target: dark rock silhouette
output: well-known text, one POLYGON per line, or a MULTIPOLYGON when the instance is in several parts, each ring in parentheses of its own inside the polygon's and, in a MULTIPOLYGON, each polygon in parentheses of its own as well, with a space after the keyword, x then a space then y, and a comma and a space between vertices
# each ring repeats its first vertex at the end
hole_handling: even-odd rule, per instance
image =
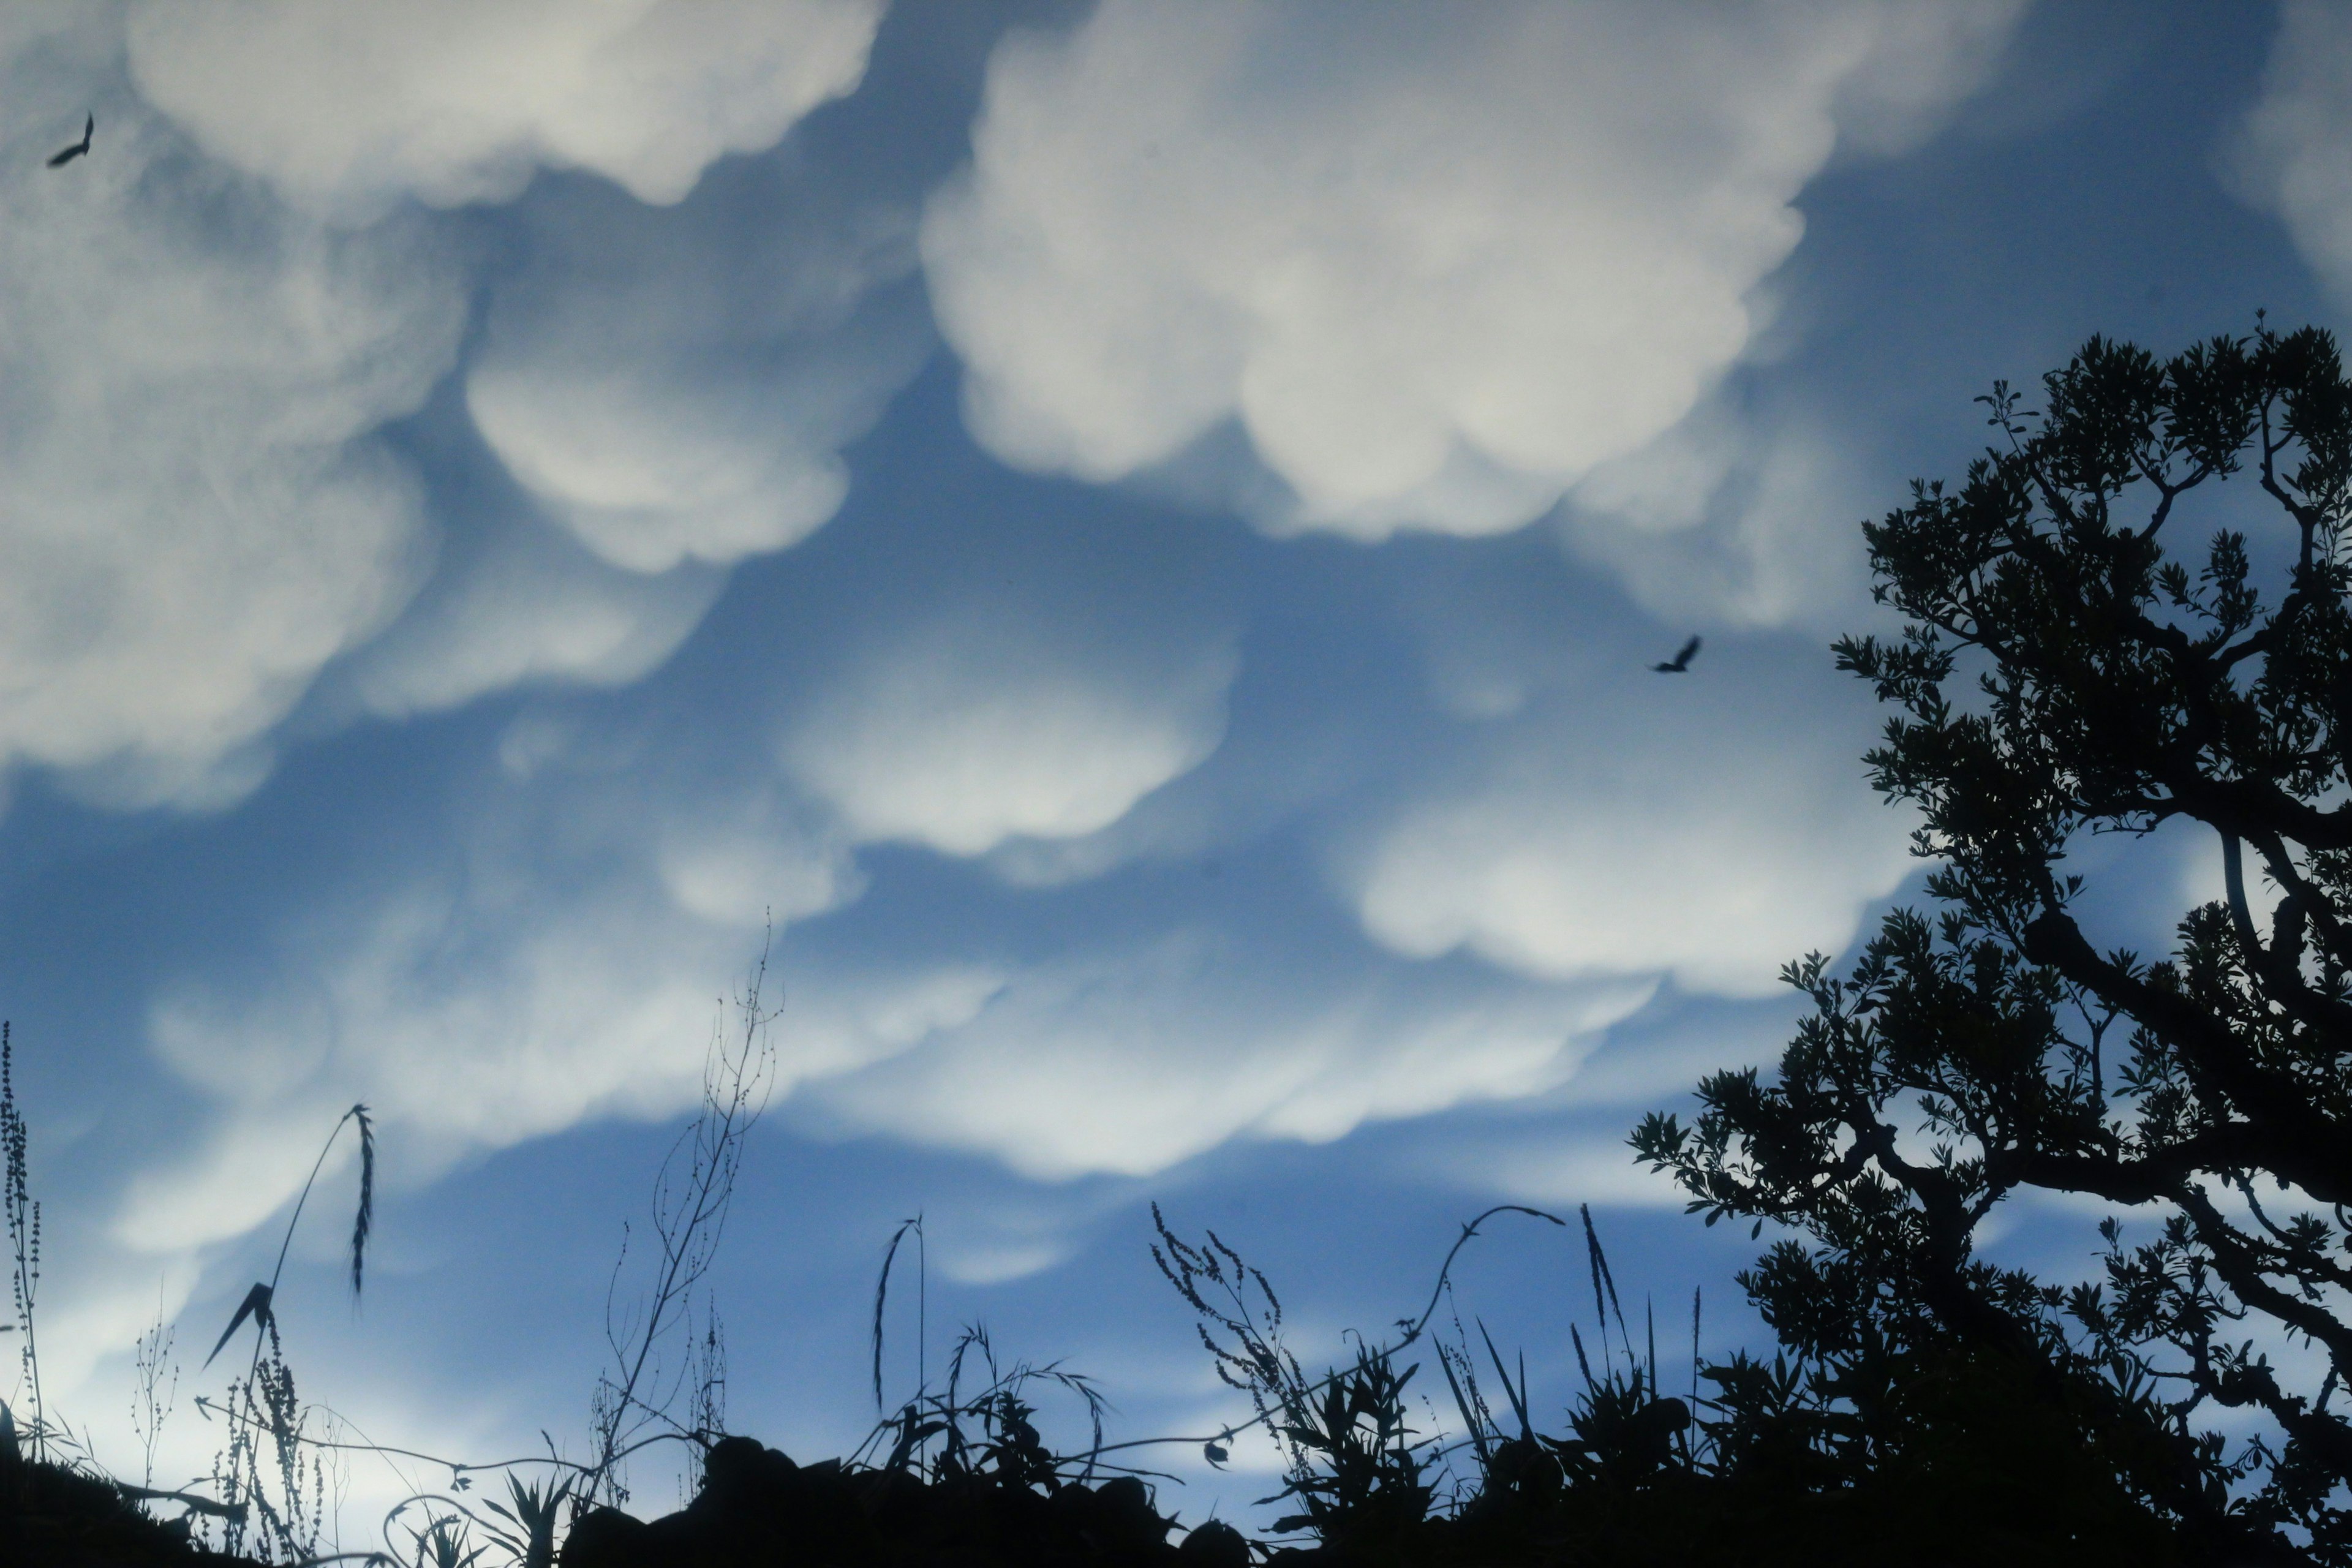
POLYGON ((731 1568, 735 1564, 829 1563, 846 1568, 1247 1568, 1249 1547, 1239 1532, 1223 1523, 1203 1523, 1177 1544, 1167 1539, 1175 1521, 1158 1513, 1149 1489, 1134 1477, 1057 1484, 1050 1493, 978 1474, 951 1475, 927 1482, 905 1469, 849 1469, 835 1459, 803 1467, 748 1437, 727 1437, 709 1449, 701 1489, 686 1510, 646 1522, 612 1507, 592 1510, 574 1526, 562 1551, 563 1568, 731 1568))
POLYGON ((252 1560, 205 1551, 194 1545, 186 1522, 153 1520, 115 1483, 53 1463, 36 1462, 21 1453, 14 1423, 0 1405, 0 1562, 16 1568, 253 1568, 252 1560))

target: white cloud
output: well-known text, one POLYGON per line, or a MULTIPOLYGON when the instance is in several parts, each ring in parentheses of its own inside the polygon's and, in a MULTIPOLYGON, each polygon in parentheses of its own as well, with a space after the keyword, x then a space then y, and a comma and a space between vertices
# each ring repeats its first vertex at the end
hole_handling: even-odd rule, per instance
POLYGON ((436 206, 511 200, 541 165, 604 174, 646 203, 679 201, 716 157, 772 147, 808 110, 856 87, 883 8, 881 0, 416 0, 398 5, 317 6, 293 0, 231 0, 209 6, 145 4, 130 15, 130 68, 142 93, 185 126, 210 154, 268 180, 287 198, 347 220, 369 221, 408 195, 436 206))
POLYGON ((468 406, 484 436, 528 489, 554 502, 552 510, 597 555, 632 571, 664 573, 689 557, 720 564, 793 542, 834 514, 847 491, 847 471, 833 453, 782 453, 709 422, 711 387, 685 383, 665 387, 621 372, 590 381, 566 376, 557 365, 538 365, 528 378, 493 362, 468 376, 468 406))
POLYGON ((354 656, 333 683, 366 711, 392 717, 453 709, 488 692, 526 683, 557 681, 603 686, 629 685, 656 668, 689 635, 725 585, 724 573, 694 563, 653 576, 621 569, 593 556, 568 539, 535 524, 497 531, 458 562, 448 559, 396 624, 354 656))
POLYGON ((497 275, 470 398, 490 443, 588 554, 496 516, 445 539, 413 469, 381 437, 456 365, 472 288, 446 224, 386 210, 395 186, 444 201, 514 194, 535 159, 601 168, 642 195, 675 201, 720 151, 771 143, 809 106, 856 86, 879 7, 860 2, 786 6, 458 6, 431 27, 411 8, 151 8, 12 31, 5 59, 8 231, 0 237, 0 279, 14 305, 0 342, 0 760, 55 766, 83 796, 123 805, 224 804, 267 776, 278 726, 329 666, 338 666, 328 709, 397 714, 449 707, 520 680, 632 681, 667 657, 718 594, 725 563, 799 537, 832 513, 845 484, 837 447, 867 426, 929 347, 908 278, 914 267, 909 213, 801 201, 798 225, 750 226, 706 203, 652 210, 600 184, 533 205, 497 275), (92 155, 53 172, 36 154, 63 141, 87 105, 101 121, 92 155), (127 48, 132 79, 177 119, 159 119, 121 79, 127 48))
POLYGON ((1735 995, 1772 994, 1781 965, 1811 948, 1839 950, 1853 937, 1866 904, 1893 891, 1908 869, 1908 817, 1884 805, 1859 776, 1860 726, 1827 721, 1801 729, 1791 720, 1821 689, 1785 665, 1721 647, 1706 649, 1691 677, 1663 678, 1637 668, 1605 678, 1467 744, 1458 772, 1402 807, 1348 857, 1340 873, 1368 931, 1400 952, 1426 958, 1464 947, 1514 971, 1556 979, 1671 974, 1684 988, 1735 995))
POLYGON ((549 515, 602 559, 634 573, 667 573, 685 561, 720 565, 795 542, 834 515, 849 483, 838 448, 870 426, 929 352, 930 337, 910 288, 896 288, 916 270, 910 212, 852 206, 810 178, 654 212, 592 189, 553 194, 521 213, 528 260, 494 285, 482 350, 467 374, 466 403, 484 439, 549 515), (791 216, 746 226, 741 209, 748 204, 790 207, 791 216))
POLYGON ((1055 1181, 1089 1173, 1149 1175, 1239 1136, 1334 1141, 1369 1121, 1425 1114, 1469 1100, 1518 1097, 1560 1082, 1603 1028, 1639 1007, 1651 992, 1647 983, 1549 985, 1411 971, 1313 974, 1228 931, 1198 928, 1062 957, 1011 975, 971 1019, 877 1067, 811 1087, 811 1102, 846 1126, 985 1152, 1028 1176, 1055 1181))
POLYGON ((2252 201, 2280 215, 2306 260, 2340 299, 2352 302, 2352 17, 2338 7, 2305 0, 2288 0, 2270 54, 2262 96, 2248 115, 2237 151, 2244 189, 2252 201))
POLYGON ((1143 796, 1199 764, 1215 750, 1225 730, 1224 693, 1235 672, 1234 656, 1221 644, 1152 649, 1140 633, 1125 646, 1092 647, 1067 627, 1001 613, 949 614, 857 656, 788 726, 781 749, 788 770, 863 840, 904 839, 957 855, 981 855, 1019 836, 1066 839, 1093 833, 1123 817, 1143 796))
POLYGON ((918 288, 910 204, 851 185, 798 160, 742 165, 675 205, 650 208, 609 184, 577 181, 544 184, 499 217, 496 262, 484 268, 480 328, 464 373, 463 399, 478 434, 530 502, 509 505, 495 480, 448 485, 452 531, 434 578, 399 624, 338 673, 337 701, 388 716, 446 709, 518 683, 629 684, 661 664, 698 623, 740 558, 793 544, 833 516, 848 489, 841 446, 867 430, 932 348, 918 288))
MULTIPOLYGON (((138 1175, 115 1227, 126 1246, 167 1253, 244 1233, 291 1196, 309 1166, 286 1152, 292 1129, 323 1128, 349 1103, 369 1102, 411 1182, 428 1180, 457 1161, 604 1117, 660 1118, 688 1110, 698 1093, 706 1049, 772 917, 777 930, 856 898, 863 885, 838 845, 808 835, 761 799, 704 794, 647 807, 626 773, 562 783, 564 744, 559 737, 537 747, 539 826, 525 827, 484 811, 475 850, 463 868, 405 878, 337 909, 314 910, 273 944, 273 961, 229 990, 192 976, 161 994, 150 1016, 151 1046, 173 1071, 219 1109, 207 1141, 187 1159, 138 1175)), ((777 985, 790 1007, 777 1032, 779 1091, 909 1046, 936 1027, 968 1017, 1000 982, 988 972, 952 964, 926 971, 777 985)))
POLYGON ((844 847, 802 823, 774 792, 766 791, 669 816, 656 829, 655 856, 663 883, 679 909, 712 923, 747 929, 756 924, 786 923, 853 901, 864 889, 866 881, 851 863, 844 847))
POLYGON ((1405 525, 1482 534, 1525 523, 1596 465, 1643 447, 1685 416, 1748 346, 1759 322, 1753 292, 1802 234, 1793 200, 1841 144, 1882 153, 1911 142, 1979 79, 2019 5, 1823 3, 1694 13, 1636 4, 1427 9, 1229 3, 1173 8, 1109 0, 1066 37, 1014 36, 993 57, 970 174, 934 197, 922 236, 940 328, 965 360, 968 419, 982 440, 1011 462, 1102 480, 1170 463, 1233 420, 1290 495, 1234 494, 1276 528, 1320 527, 1373 539, 1405 525))
MULTIPOLYGON (((605 1118, 656 1119, 686 1113, 696 1102, 712 1030, 730 1025, 726 1000, 758 946, 757 929, 714 925, 647 891, 606 890, 562 907, 493 910, 421 886, 374 909, 352 942, 303 954, 319 967, 310 984, 282 973, 269 995, 219 997, 189 989, 163 998, 151 1019, 152 1044, 168 1066, 221 1108, 208 1136, 191 1155, 141 1173, 131 1181, 113 1230, 126 1247, 169 1254, 245 1234, 294 1196, 316 1151, 302 1142, 355 1100, 369 1103, 410 1184, 433 1179, 459 1161, 605 1118), (487 930, 493 920, 519 929, 509 934, 487 930)), ((898 1051, 969 1017, 1003 982, 985 968, 948 965, 906 974, 772 976, 787 1009, 776 1026, 778 1096, 898 1051)))
POLYGON ((1594 468, 1571 490, 1559 520, 1562 537, 1576 554, 1612 566, 1635 600, 1669 625, 1696 622, 1749 627, 1801 626, 1824 635, 1845 629, 1870 606, 1865 556, 1857 546, 1854 521, 1872 510, 1865 483, 1855 471, 1849 439, 1842 441, 1784 408, 1769 423, 1708 401, 1654 442, 1594 468))
POLYGON ((422 232, 398 224, 361 238, 323 231, 190 156, 177 137, 93 76, 62 69, 53 40, 7 64, 0 122, 13 153, 0 175, 0 285, 11 304, 0 341, 0 757, 67 768, 84 791, 128 804, 214 801, 240 792, 267 770, 265 738, 327 661, 370 637, 397 612, 430 564, 430 542, 410 473, 373 438, 378 425, 415 409, 454 360, 464 309, 459 284, 422 232), (60 99, 96 93, 101 127, 94 153, 55 172, 24 151, 58 139, 60 99))

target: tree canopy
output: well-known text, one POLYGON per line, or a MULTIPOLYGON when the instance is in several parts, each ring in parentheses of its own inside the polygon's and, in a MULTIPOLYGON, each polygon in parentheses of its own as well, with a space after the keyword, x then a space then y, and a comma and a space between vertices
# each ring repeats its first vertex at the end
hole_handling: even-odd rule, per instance
MULTIPOLYGON (((1878 598, 1905 618, 1899 636, 1843 638, 1835 657, 1896 710, 1865 761, 1879 792, 1916 807, 1931 910, 1895 911, 1846 973, 1816 953, 1786 973, 1813 1003, 1772 1077, 1726 1071, 1700 1084, 1696 1124, 1654 1114, 1633 1135, 1639 1154, 1677 1176, 1696 1212, 1793 1227, 1742 1280, 1781 1339, 1854 1409, 1961 1364, 2077 1434, 2137 1505, 2175 1522, 2197 1556, 2352 1563, 2352 1430, 2336 1400, 2352 1356, 2352 389, 2327 333, 2276 331, 2259 325, 2167 358, 2095 337, 2042 382, 2037 409, 2004 383, 1984 397, 1994 438, 1956 487, 1927 481, 1865 533, 1878 598), (2178 822, 2218 840, 2224 896, 2180 913, 2171 952, 2153 957, 2101 942, 2096 893, 2067 862, 2093 834, 2149 835, 2178 822), (2050 1283, 1978 1256, 1978 1229, 2002 1201, 2038 1191, 2116 1205, 2095 1280, 2050 1283), (2168 553, 2200 510, 2212 531, 2199 547, 2168 553)), ((1763 1409, 1752 1363, 1727 1396, 1763 1409)))

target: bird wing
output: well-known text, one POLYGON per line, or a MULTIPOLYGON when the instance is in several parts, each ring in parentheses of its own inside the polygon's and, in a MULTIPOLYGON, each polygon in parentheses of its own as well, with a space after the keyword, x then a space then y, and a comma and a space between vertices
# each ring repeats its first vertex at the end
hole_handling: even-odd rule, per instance
POLYGON ((1695 634, 1684 646, 1675 657, 1675 662, 1677 667, 1685 666, 1700 648, 1702 638, 1695 634))
POLYGON ((47 160, 47 167, 57 168, 89 152, 94 133, 94 113, 86 115, 85 132, 79 142, 58 152, 47 160))
POLYGON ((205 1366, 208 1366, 249 1316, 259 1325, 267 1325, 270 1319, 272 1289, 269 1285, 256 1282, 239 1306, 227 1327, 207 1357, 205 1366))

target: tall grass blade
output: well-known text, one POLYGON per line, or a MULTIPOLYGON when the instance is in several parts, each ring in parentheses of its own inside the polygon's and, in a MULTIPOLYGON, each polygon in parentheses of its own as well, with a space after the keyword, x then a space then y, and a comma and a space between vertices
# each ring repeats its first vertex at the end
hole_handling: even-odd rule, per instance
MULTIPOLYGON (((1587 1205, 1580 1205, 1580 1212, 1588 1246, 1588 1259, 1595 1301, 1596 1317, 1604 1355, 1604 1370, 1607 1370, 1610 1353, 1606 1335, 1608 1318, 1602 1282, 1601 1252, 1587 1205)), ((1586 1374, 1590 1383, 1589 1369, 1586 1374)))
POLYGON ((1608 1315, 1601 1307, 1601 1295, 1605 1286, 1608 1308, 1614 1312, 1619 1326, 1621 1341, 1624 1343, 1630 1362, 1633 1359, 1631 1342, 1612 1272, 1590 1215, 1589 1205, 1580 1205, 1580 1213, 1588 1243, 1589 1258, 1593 1275, 1596 1301, 1606 1365, 1609 1354, 1606 1340, 1608 1315))
POLYGON ((257 1329, 267 1329, 271 1316, 272 1286, 258 1282, 252 1286, 204 1363, 207 1368, 248 1317, 255 1321, 257 1329))
POLYGON ((361 1143, 361 1182, 358 1205, 352 1237, 351 1287, 354 1299, 362 1293, 364 1250, 373 1226, 373 1195, 375 1167, 375 1147, 372 1120, 364 1104, 355 1105, 350 1114, 357 1121, 361 1143))
MULTIPOLYGON (((1490 1447, 1484 1422, 1476 1417, 1454 1369, 1450 1347, 1441 1347, 1440 1363, 1477 1457, 1482 1472, 1491 1465, 1490 1447)), ((1222 1449, 1216 1458, 1223 1458, 1222 1449)))
POLYGON ((1650 1396, 1654 1399, 1659 1395, 1661 1388, 1658 1375, 1654 1301, 1645 1294, 1645 1321, 1648 1359, 1648 1386, 1650 1396))
POLYGON ((51 1423, 41 1386, 41 1367, 37 1349, 35 1310, 41 1273, 42 1205, 31 1196, 28 1163, 28 1131, 14 1091, 11 1026, 0 1019, 0 1148, 5 1148, 5 1180, 0 1185, 0 1209, 5 1209, 12 1276, 12 1297, 16 1321, 9 1326, 22 1333, 17 1346, 20 1374, 28 1388, 31 1402, 30 1434, 35 1459, 46 1459, 51 1423))
MULTIPOLYGON (((267 1331, 272 1324, 274 1296, 301 1214, 326 1159, 345 1124, 357 1121, 362 1144, 362 1175, 360 1197, 352 1237, 352 1286, 355 1297, 362 1288, 364 1245, 372 1230, 374 1152, 372 1121, 365 1104, 355 1104, 340 1118, 321 1148, 299 1194, 285 1232, 270 1279, 252 1286, 204 1364, 208 1367, 243 1322, 251 1317, 259 1331, 267 1331)), ((258 1364, 260 1351, 257 1340, 255 1363, 258 1364)))
POLYGON ((887 1246, 877 1286, 871 1337, 873 1394, 877 1415, 884 1410, 882 1371, 885 1337, 885 1316, 888 1286, 896 1255, 903 1239, 911 1229, 920 1237, 922 1218, 919 1215, 902 1222, 894 1233, 887 1246))
POLYGON ((1695 1285, 1693 1301, 1692 1322, 1692 1354, 1691 1358, 1692 1376, 1692 1404, 1694 1411, 1697 1409, 1700 1366, 1701 1289, 1695 1285))
POLYGON ((1505 1367, 1483 1321, 1476 1320, 1484 1342, 1521 1429, 1522 1438, 1532 1442, 1532 1427, 1526 1398, 1526 1384, 1523 1359, 1519 1382, 1515 1385, 1509 1373, 1505 1367))

